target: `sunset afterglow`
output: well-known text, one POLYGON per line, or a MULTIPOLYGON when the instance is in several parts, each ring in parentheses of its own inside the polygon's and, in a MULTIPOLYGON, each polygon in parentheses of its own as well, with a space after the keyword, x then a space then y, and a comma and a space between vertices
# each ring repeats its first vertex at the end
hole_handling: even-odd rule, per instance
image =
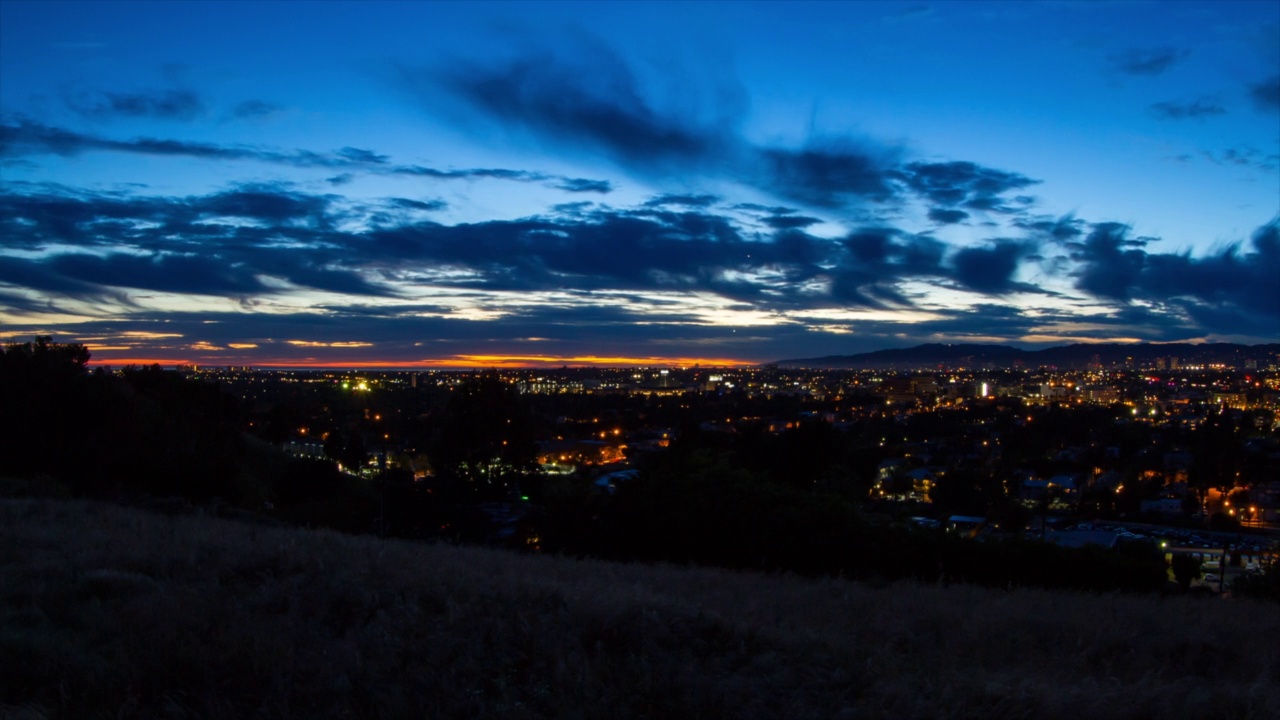
POLYGON ((0 1, 0 321, 6 341, 44 335, 89 345, 95 362, 274 366, 431 367, 758 363, 942 342, 1013 344, 1027 349, 1076 342, 1275 342, 1280 333, 1280 4, 1272 2, 1028 3, 208 3, 30 3, 0 1))

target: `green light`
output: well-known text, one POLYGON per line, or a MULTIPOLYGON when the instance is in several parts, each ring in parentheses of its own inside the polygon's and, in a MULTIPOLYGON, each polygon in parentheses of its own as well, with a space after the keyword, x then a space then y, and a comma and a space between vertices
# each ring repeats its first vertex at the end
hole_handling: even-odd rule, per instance
POLYGON ((529 501, 529 497, 526 495, 522 495, 521 497, 522 501, 529 501))

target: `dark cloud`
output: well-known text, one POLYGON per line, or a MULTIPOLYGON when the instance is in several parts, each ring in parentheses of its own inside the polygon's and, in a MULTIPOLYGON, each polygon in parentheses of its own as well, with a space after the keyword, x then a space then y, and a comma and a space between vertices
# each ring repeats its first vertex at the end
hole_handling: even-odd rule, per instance
POLYGON ((393 206, 398 208, 425 211, 439 211, 447 208, 447 204, 444 200, 435 199, 424 201, 405 198, 391 198, 388 202, 393 206))
POLYGON ((1000 294, 1019 289, 1013 281, 1013 276, 1017 269, 1019 260, 1028 251, 1021 244, 1009 241, 999 241, 988 247, 961 249, 952 256, 951 263, 955 271, 955 279, 968 289, 989 294, 1000 294))
POLYGON ((556 188, 569 192, 582 193, 589 192, 603 194, 607 194, 613 191, 613 186, 611 182, 603 180, 597 180, 581 178, 563 178, 553 182, 556 188))
POLYGON ((1209 256, 1196 258, 1187 253, 1148 255, 1138 291, 1147 298, 1167 301, 1180 307, 1203 326, 1219 332, 1227 328, 1273 337, 1280 326, 1280 290, 1275 283, 1280 274, 1280 225, 1274 221, 1256 230, 1250 240, 1251 250, 1245 252, 1239 244, 1232 244, 1209 256))
MULTIPOLYGON (((834 208, 865 200, 886 201, 896 194, 893 171, 897 150, 848 140, 812 142, 801 148, 765 147, 745 140, 738 129, 744 108, 735 100, 704 114, 667 111, 648 99, 645 85, 622 59, 600 48, 578 49, 588 57, 571 57, 575 50, 562 48, 505 61, 478 62, 454 61, 442 70, 422 71, 401 68, 401 82, 433 108, 440 107, 439 93, 469 114, 461 122, 490 121, 511 133, 593 158, 604 156, 634 172, 662 177, 677 174, 722 177, 811 205, 834 208)), ((731 90, 719 94, 736 96, 731 90)))
POLYGON ((835 208, 849 204, 860 198, 885 201, 894 195, 890 162, 874 153, 846 145, 826 146, 813 146, 798 150, 774 148, 757 149, 755 162, 761 186, 781 196, 820 207, 835 208))
POLYGON ((831 298, 844 304, 877 308, 892 307, 911 307, 914 303, 897 288, 900 281, 912 279, 934 279, 946 276, 948 272, 941 264, 946 250, 943 243, 927 235, 917 235, 886 227, 869 227, 852 232, 839 241, 845 253, 836 257, 836 266, 829 271, 824 269, 817 275, 830 277, 831 298))
MULTIPOLYGON (((89 297, 100 291, 99 284, 82 282, 65 276, 48 267, 45 263, 23 258, 0 256, 0 282, 14 286, 33 289, 42 292, 70 298, 89 297)), ((39 305, 23 304, 30 309, 38 309, 39 305)), ((49 297, 45 302, 52 306, 55 301, 49 297)))
MULTIPOLYGON (((230 333, 298 337, 271 324, 313 321, 294 314, 274 319, 251 312, 256 302, 285 284, 367 298, 332 310, 334 339, 343 332, 390 337, 417 325, 417 341, 441 328, 440 342, 492 342, 493 338, 541 336, 588 348, 595 336, 656 342, 737 342, 728 328, 709 329, 685 301, 715 296, 756 312, 776 313, 833 307, 911 309, 918 299, 906 290, 912 282, 951 285, 991 296, 1037 290, 1014 281, 1021 262, 1036 261, 1043 242, 1066 248, 1065 258, 1041 265, 1044 273, 1073 273, 1078 289, 1115 305, 1110 317, 1143 323, 1153 337, 1193 323, 1233 321, 1218 327, 1261 328, 1280 321, 1273 281, 1280 252, 1274 225, 1259 230, 1247 248, 1234 246, 1206 258, 1148 253, 1146 238, 1130 238, 1128 227, 1107 222, 1089 226, 1072 217, 1017 219, 1027 238, 990 240, 983 246, 955 250, 939 239, 888 225, 866 225, 837 238, 814 237, 803 229, 817 219, 788 212, 755 216, 744 226, 730 214, 713 212, 707 203, 646 203, 628 210, 577 202, 544 216, 451 225, 430 221, 423 213, 444 208, 440 200, 393 197, 362 203, 301 192, 287 185, 242 185, 204 196, 139 197, 124 193, 94 193, 50 186, 20 185, 0 194, 0 231, 8 248, 28 250, 23 257, 0 257, 0 283, 63 298, 120 305, 145 292, 195 293, 240 298, 250 311, 230 333), (445 319, 408 318, 405 293, 423 284, 476 298, 482 308, 501 314, 501 322, 460 321, 446 306, 421 302, 420 312, 445 319), (544 304, 504 301, 493 292, 558 298, 544 304), (379 307, 373 298, 397 297, 396 305, 379 307)), ((910 332, 953 337, 1021 331, 1050 320, 1023 316, 1018 308, 1003 306, 1012 316, 991 317, 959 309, 934 326, 913 325, 910 332)), ((752 342, 764 343, 807 331, 794 318, 791 325, 760 329, 752 342)), ((858 323, 860 338, 893 339, 902 325, 858 323)), ((21 298, 1 301, 10 309, 30 306, 21 298)))
POLYGON ((250 147, 150 138, 137 138, 129 140, 116 140, 42 124, 24 118, 0 125, 0 154, 11 155, 53 154, 71 156, 94 151, 109 151, 162 156, 180 156, 214 160, 254 160, 303 167, 325 167, 340 168, 361 165, 357 160, 337 154, 324 154, 305 151, 276 151, 250 147))
POLYGON ((1195 100, 1184 102, 1172 101, 1155 103, 1149 107, 1156 116, 1165 119, 1192 119, 1225 114, 1226 110, 1220 104, 1203 100, 1195 100))
POLYGON ((37 262, 57 280, 85 284, 95 276, 111 279, 109 285, 168 291, 160 276, 178 257, 185 258, 167 278, 188 278, 191 285, 239 292, 255 287, 243 278, 276 277, 301 286, 364 294, 388 294, 394 282, 414 282, 421 267, 459 271, 452 278, 433 276, 432 282, 492 290, 629 289, 700 290, 738 299, 767 299, 780 307, 827 302, 821 295, 803 294, 794 284, 810 280, 862 288, 878 298, 892 297, 892 284, 923 272, 937 272, 943 249, 939 242, 921 263, 922 239, 885 229, 884 248, 873 248, 857 234, 844 243, 811 237, 798 229, 816 220, 788 214, 772 221, 779 231, 774 237, 747 239, 730 218, 686 206, 643 206, 630 212, 580 205, 551 216, 447 226, 419 219, 416 212, 442 209, 443 203, 392 197, 365 209, 280 187, 258 185, 187 198, 143 198, 58 193, 0 194, 0 228, 9 234, 9 247, 84 249, 84 259, 102 255, 93 248, 109 249, 110 261, 82 259, 37 262), (369 218, 365 231, 338 230, 338 218, 369 218), (212 271, 223 266, 238 268, 235 282, 212 271))
POLYGON ((735 231, 722 221, 698 216, 668 216, 659 221, 610 213, 594 215, 585 221, 530 219, 518 221, 498 221, 450 226, 422 223, 370 233, 370 248, 386 258, 415 258, 454 267, 467 267, 480 270, 484 276, 469 279, 467 283, 502 289, 543 289, 563 286, 607 288, 684 287, 711 284, 725 263, 719 245, 740 243, 735 231))
POLYGON ((1189 254, 1154 254, 1146 252, 1147 238, 1129 238, 1129 227, 1114 223, 1097 224, 1084 242, 1068 244, 1081 268, 1077 276, 1077 287, 1098 297, 1126 302, 1140 299, 1169 308, 1175 308, 1190 316, 1208 332, 1223 332, 1226 328, 1267 336, 1280 326, 1280 295, 1274 280, 1280 276, 1280 231, 1275 221, 1256 230, 1250 241, 1252 251, 1244 252, 1238 243, 1204 257, 1194 257, 1189 254))
POLYGON ((324 197, 273 189, 268 186, 247 186, 242 189, 213 195, 201 198, 193 204, 196 210, 204 216, 226 216, 255 219, 276 223, 304 220, 316 221, 323 218, 329 202, 324 197))
POLYGON ((342 235, 332 232, 329 199, 264 185, 250 185, 211 195, 180 198, 143 198, 104 194, 67 194, 54 187, 40 193, 0 193, 0 229, 5 233, 7 247, 41 250, 57 247, 60 253, 23 260, 28 276, 41 279, 52 291, 62 282, 84 294, 94 286, 234 294, 264 290, 257 277, 270 275, 300 286, 361 294, 386 295, 389 291, 365 280, 357 270, 343 267, 346 258, 334 249, 348 244, 342 235), (255 221, 252 225, 222 223, 224 217, 255 221))
MULTIPOLYGON (((573 192, 608 192, 612 187, 608 182, 504 168, 440 169, 417 165, 393 165, 387 156, 366 149, 346 147, 327 153, 304 150, 278 150, 266 148, 151 138, 116 140, 42 124, 26 118, 0 123, 0 157, 48 154, 74 156, 89 152, 107 151, 159 156, 188 157, 210 160, 255 161, 303 168, 348 169, 387 175, 400 175, 450 180, 457 179, 495 179, 546 184, 573 192)), ((331 184, 344 184, 355 177, 350 173, 344 173, 328 179, 331 184)))
POLYGON ((1076 280, 1076 287, 1096 296, 1116 300, 1126 301, 1130 299, 1131 290, 1140 277, 1145 263, 1146 253, 1142 250, 1147 241, 1140 239, 1129 239, 1129 226, 1116 223, 1098 223, 1083 242, 1071 245, 1075 252, 1074 259, 1082 264, 1076 280))
POLYGON ((1280 111, 1280 74, 1249 86, 1248 93, 1258 109, 1265 111, 1280 111))
POLYGON ((786 215, 796 212, 797 209, 783 206, 767 206, 755 203, 739 203, 731 206, 731 209, 759 213, 779 215, 786 215))
POLYGON ((672 205, 699 208, 709 207, 720 200, 719 196, 707 194, 665 194, 651 198, 643 204, 648 207, 655 207, 667 205, 672 205))
POLYGON ((551 206, 552 212, 557 215, 580 217, 585 213, 596 207, 596 203, 589 201, 575 201, 577 202, 559 203, 551 206))
POLYGON ((789 229, 801 229, 812 225, 821 223, 822 220, 812 217, 796 215, 772 215, 763 218, 763 222, 773 228, 778 230, 789 229))
POLYGON ((941 208, 931 208, 928 212, 928 218, 932 221, 941 224, 957 224, 962 222, 969 218, 969 213, 960 210, 941 208))
POLYGON ((416 165, 400 165, 378 171, 385 174, 414 176, 450 180, 498 179, 516 182, 539 183, 562 190, 575 193, 590 192, 605 194, 613 191, 613 185, 609 181, 580 178, 572 178, 538 172, 500 168, 478 168, 455 170, 444 170, 416 165))
POLYGON ((1159 48, 1143 49, 1133 48, 1107 57, 1114 70, 1128 75, 1151 76, 1162 74, 1175 64, 1189 55, 1189 50, 1165 46, 1159 48))
POLYGON ((335 154, 339 157, 347 160, 356 165, 384 165, 388 163, 389 159, 386 155, 379 154, 369 150, 365 149, 350 147, 345 147, 338 150, 335 154))
POLYGON ((724 153, 716 148, 720 135, 708 127, 693 127, 658 110, 645 100, 639 79, 616 56, 598 50, 590 73, 547 52, 500 64, 457 61, 428 77, 406 70, 406 80, 415 86, 424 81, 439 84, 467 104, 507 124, 580 147, 584 144, 632 165, 648 167, 677 165, 682 166, 724 153))
POLYGON ((79 196, 56 186, 43 192, 23 193, 0 193, 0 228, 3 232, 4 246, 8 248, 39 249, 51 244, 69 244, 89 247, 127 241, 127 234, 138 224, 159 224, 177 217, 188 220, 192 217, 179 203, 161 199, 123 197, 107 195, 79 196))
POLYGON ((205 105, 194 91, 182 89, 170 89, 137 93, 83 92, 67 96, 66 103, 69 109, 84 117, 95 119, 134 118, 152 118, 176 120, 191 120, 206 114, 205 105))
POLYGON ((900 174, 902 180, 911 188, 927 199, 946 208, 962 207, 985 211, 1005 211, 1009 210, 1001 196, 1007 192, 1035 185, 1038 181, 1017 173, 1003 171, 984 167, 971 162, 956 161, 935 163, 915 162, 905 165, 900 174))
POLYGON ((1083 234, 1086 223, 1069 214, 1058 218, 1045 217, 1033 218, 1018 218, 1014 220, 1014 225, 1030 232, 1037 236, 1047 239, 1065 243, 1078 237, 1083 234))
POLYGON ((843 241, 844 246, 858 263, 866 265, 880 265, 888 262, 891 251, 898 249, 893 240, 901 233, 894 228, 870 228, 851 233, 843 241))
POLYGON ((264 290, 262 284, 254 277, 252 269, 242 266, 232 266, 217 262, 215 258, 166 255, 139 256, 128 254, 115 254, 103 256, 79 254, 60 254, 43 261, 42 265, 57 275, 88 285, 136 288, 158 291, 226 295, 236 295, 264 290))

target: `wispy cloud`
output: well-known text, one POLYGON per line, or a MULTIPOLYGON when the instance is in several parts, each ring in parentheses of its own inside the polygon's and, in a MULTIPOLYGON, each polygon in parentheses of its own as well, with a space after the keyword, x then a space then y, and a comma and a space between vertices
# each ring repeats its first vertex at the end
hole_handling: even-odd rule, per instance
POLYGON ((1216 164, 1253 168, 1265 172, 1276 172, 1280 165, 1280 154, 1274 153, 1267 154, 1257 148, 1245 145, 1238 145, 1221 151, 1213 151, 1207 150, 1202 153, 1205 158, 1216 164))
POLYGON ((234 119, 243 120, 261 119, 270 117, 279 113, 283 110, 281 106, 261 100, 246 100, 236 104, 230 111, 229 116, 234 119))
POLYGON ((914 162, 906 165, 901 172, 901 176, 908 186, 933 203, 950 207, 962 207, 978 210, 997 210, 1006 211, 1010 209, 1003 196, 1007 192, 1032 186, 1040 182, 1020 174, 983 167, 971 162, 948 162, 936 163, 914 162))
POLYGON ((1155 103, 1150 106, 1151 111, 1158 117, 1171 120, 1194 119, 1226 114, 1226 109, 1218 103, 1205 100, 1195 100, 1191 101, 1168 101, 1155 103))
POLYGON ((1124 74, 1138 76, 1153 76, 1162 74, 1191 53, 1188 49, 1166 46, 1154 48, 1132 48, 1108 56, 1108 60, 1113 70, 1124 74))
POLYGON ((67 95, 65 101, 68 108, 81 116, 98 120, 107 120, 119 118, 152 118, 178 120, 193 120, 205 114, 208 108, 195 91, 188 89, 166 89, 135 92, 80 91, 67 95))
MULTIPOLYGON (((422 177, 446 180, 459 179, 494 179, 543 184, 571 192, 609 193, 613 186, 608 181, 566 177, 554 174, 506 168, 443 169, 411 164, 393 164, 388 156, 364 148, 346 147, 327 152, 292 150, 144 137, 120 140, 43 124, 24 117, 0 123, 0 157, 13 159, 44 154, 74 156, 89 152, 116 152, 157 156, 186 157, 211 160, 254 161, 295 167, 358 171, 374 174, 422 177)), ((334 177, 341 184, 354 178, 351 172, 334 177)))
MULTIPOLYGON (((530 137, 570 155, 590 159, 606 158, 634 175, 662 180, 672 177, 707 179, 746 185, 786 200, 817 208, 849 210, 864 205, 892 205, 920 195, 938 204, 961 205, 976 211, 1010 211, 1014 207, 1000 195, 1037 182, 1022 175, 983 167, 973 162, 903 163, 900 147, 855 137, 814 137, 796 146, 761 144, 747 139, 740 130, 745 102, 698 103, 696 88, 686 88, 682 96, 696 98, 677 109, 655 101, 643 80, 621 57, 599 47, 568 45, 500 60, 468 61, 453 59, 444 68, 397 68, 399 84, 434 109, 447 102, 461 108, 466 123, 490 122, 514 138, 530 137), (716 110, 695 114, 687 109, 705 104, 716 110)), ((732 87, 716 89, 711 93, 735 97, 732 87)))

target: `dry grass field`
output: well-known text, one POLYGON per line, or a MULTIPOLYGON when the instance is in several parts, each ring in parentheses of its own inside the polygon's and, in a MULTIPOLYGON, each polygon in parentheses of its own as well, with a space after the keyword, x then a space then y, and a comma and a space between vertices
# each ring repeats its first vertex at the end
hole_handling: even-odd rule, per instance
POLYGON ((1116 596, 910 585, 872 585, 679 567, 627 565, 515 554, 479 548, 426 545, 250 524, 196 515, 163 515, 83 501, 2 500, 0 509, 0 717, 20 718, 1071 718, 1280 718, 1280 611, 1276 606, 1213 598, 1116 596))

